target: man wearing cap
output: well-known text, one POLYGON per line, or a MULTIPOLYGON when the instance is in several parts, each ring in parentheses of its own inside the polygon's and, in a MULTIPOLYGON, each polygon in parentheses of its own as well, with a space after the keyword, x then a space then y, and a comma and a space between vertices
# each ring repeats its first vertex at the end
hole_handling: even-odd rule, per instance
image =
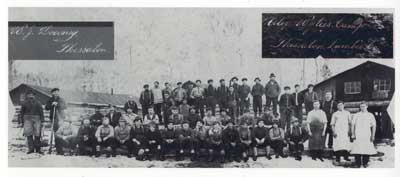
POLYGON ((32 90, 28 90, 26 94, 27 99, 23 102, 21 106, 20 115, 23 121, 22 123, 24 128, 23 134, 27 137, 28 147, 28 152, 26 153, 30 154, 34 152, 35 151, 42 154, 41 149, 41 144, 40 140, 41 136, 41 130, 42 124, 44 121, 44 115, 42 105, 35 97, 34 93, 32 90))
POLYGON ((255 116, 257 117, 258 116, 256 115, 261 116, 262 112, 262 97, 264 93, 264 88, 262 84, 260 83, 261 81, 259 77, 256 77, 254 81, 255 83, 253 87, 252 86, 251 94, 253 97, 253 108, 255 116))
POLYGON ((186 95, 187 101, 187 103, 191 106, 195 105, 194 104, 194 101, 192 97, 191 96, 192 91, 194 87, 194 85, 190 82, 188 82, 186 90, 187 96, 186 95))
POLYGON ((110 105, 109 107, 109 111, 106 115, 110 120, 110 125, 113 125, 111 126, 116 127, 119 123, 119 121, 122 116, 122 114, 121 113, 116 111, 116 106, 114 105, 110 105))
POLYGON ((227 97, 228 105, 227 111, 228 109, 228 114, 234 119, 236 120, 238 116, 238 109, 237 109, 239 101, 239 97, 236 91, 235 91, 233 86, 231 86, 230 85, 229 90, 227 97))
POLYGON ((175 160, 178 160, 178 155, 179 151, 177 147, 177 143, 178 131, 174 129, 174 126, 172 122, 168 122, 167 124, 167 128, 163 130, 161 135, 162 139, 161 148, 160 160, 164 162, 166 153, 173 151, 175 154, 177 159, 175 160))
POLYGON ((138 114, 138 108, 137 104, 134 100, 134 97, 133 96, 129 96, 128 99, 128 100, 124 105, 124 110, 126 113, 128 109, 131 109, 132 112, 136 114, 138 114))
POLYGON ((189 124, 188 122, 183 122, 182 127, 182 129, 178 130, 177 135, 178 133, 178 138, 177 140, 179 152, 178 155, 177 160, 183 160, 185 151, 190 153, 191 157, 192 161, 193 160, 195 152, 194 147, 194 133, 192 129, 190 129, 189 124))
POLYGON ((175 102, 172 96, 171 97, 167 91, 165 94, 164 92, 164 96, 165 100, 164 100, 162 109, 163 109, 163 119, 165 126, 167 123, 169 118, 172 113, 171 107, 172 108, 175 104, 175 102))
POLYGON ((162 139, 160 131, 157 129, 155 124, 154 123, 150 123, 149 126, 149 128, 145 135, 146 136, 147 144, 146 142, 147 146, 145 147, 145 151, 146 159, 147 159, 151 161, 152 159, 152 155, 154 158, 154 155, 157 161, 160 157, 162 139))
POLYGON ((217 95, 219 107, 221 109, 227 109, 228 107, 228 102, 227 98, 228 96, 229 88, 226 86, 225 81, 224 79, 220 79, 220 85, 217 89, 217 95))
POLYGON ((272 108, 271 110, 270 108, 266 110, 258 120, 263 120, 265 125, 268 129, 271 128, 273 123, 272 122, 275 118, 276 120, 276 116, 273 113, 272 108))
POLYGON ((185 118, 184 116, 184 120, 189 122, 189 124, 190 128, 194 129, 196 127, 197 121, 202 120, 202 119, 199 114, 196 114, 196 110, 195 109, 191 107, 189 113, 189 115, 185 118))
POLYGON ((144 86, 144 91, 141 92, 140 97, 140 103, 142 106, 142 113, 143 115, 147 115, 148 113, 148 108, 153 106, 154 102, 154 96, 150 89, 149 91, 149 86, 150 85, 146 84, 144 86))
POLYGON ((266 101, 266 106, 269 107, 270 107, 272 103, 273 112, 276 116, 277 112, 277 108, 278 98, 280 94, 281 90, 279 85, 277 81, 275 79, 276 77, 274 73, 271 73, 270 75, 270 79, 267 83, 265 87, 266 101))
POLYGON ((262 120, 258 120, 257 124, 258 125, 253 128, 252 136, 253 134, 254 153, 253 160, 255 161, 257 160, 258 152, 258 148, 265 148, 266 152, 266 157, 269 161, 271 159, 270 154, 270 140, 268 135, 268 130, 264 125, 264 121, 262 120))
POLYGON ((210 109, 211 109, 213 117, 214 115, 215 117, 215 110, 217 102, 217 90, 213 85, 213 81, 214 80, 210 79, 208 81, 208 86, 205 90, 204 93, 206 100, 207 108, 210 109))
POLYGON ((134 149, 133 152, 136 156, 136 160, 140 160, 140 161, 144 160, 145 147, 147 146, 146 132, 144 126, 143 128, 142 119, 138 117, 135 119, 134 120, 134 124, 131 129, 130 135, 131 141, 132 139, 134 149))
POLYGON ((309 113, 312 109, 313 111, 313 105, 314 101, 318 101, 319 100, 318 95, 313 89, 314 89, 314 85, 309 83, 307 92, 304 93, 304 104, 306 111, 306 113, 309 113))
POLYGON ((154 96, 154 110, 155 112, 158 116, 160 120, 160 122, 163 122, 162 117, 162 113, 161 115, 162 109, 162 105, 164 100, 163 98, 163 94, 162 90, 159 86, 159 82, 157 81, 154 82, 154 86, 151 90, 154 96))
POLYGON ((292 117, 293 113, 293 108, 295 100, 294 100, 290 91, 290 87, 289 86, 285 86, 284 89, 284 94, 281 95, 279 101, 279 105, 281 121, 280 122, 281 127, 285 130, 290 127, 290 118, 292 117))
POLYGON ((96 106, 95 108, 95 112, 91 117, 90 115, 91 125, 92 125, 97 128, 98 127, 101 125, 103 120, 102 120, 104 116, 102 112, 100 110, 100 106, 96 106))
POLYGON ((171 107, 172 114, 170 116, 168 120, 168 122, 172 122, 175 128, 179 129, 179 127, 180 129, 184 120, 184 117, 180 114, 179 113, 178 108, 176 106, 172 106, 174 107, 171 107))
POLYGON ((304 150, 304 146, 303 144, 305 140, 306 142, 307 136, 306 131, 302 129, 301 125, 299 121, 296 117, 292 117, 291 121, 291 125, 289 129, 287 131, 286 139, 289 144, 289 150, 291 153, 295 158, 295 160, 301 161, 302 159, 301 155, 304 150))
POLYGON ((296 118, 298 118, 299 123, 302 124, 303 116, 303 112, 302 112, 303 107, 304 99, 302 94, 300 94, 300 86, 301 85, 297 84, 293 87, 295 88, 294 94, 293 92, 292 96, 294 100, 294 104, 293 113, 296 118))
POLYGON ((173 93, 172 94, 174 98, 176 105, 177 106, 181 105, 184 99, 186 99, 187 94, 185 89, 183 88, 182 87, 182 82, 178 82, 177 84, 177 88, 173 90, 173 93))
POLYGON ((131 140, 130 134, 131 130, 131 126, 129 126, 124 118, 120 118, 122 119, 119 119, 119 123, 118 126, 115 127, 114 134, 116 142, 115 143, 112 149, 113 149, 113 153, 112 154, 115 158, 116 154, 116 150, 117 148, 121 148, 124 146, 127 148, 128 152, 127 156, 130 158, 132 157, 134 146, 133 148, 133 143, 131 140))
POLYGON ((96 128, 91 125, 90 123, 90 119, 89 118, 85 118, 82 120, 82 124, 78 130, 77 139, 77 146, 79 153, 79 155, 90 155, 90 156, 94 155, 96 142, 95 136, 96 128))
POLYGON ((109 120, 107 117, 103 117, 102 125, 99 126, 96 131, 95 136, 97 139, 96 153, 96 157, 98 157, 100 156, 101 148, 106 148, 107 152, 107 157, 110 157, 112 149, 111 147, 113 146, 114 142, 114 128, 110 125, 109 124, 109 120))
POLYGON ((240 84, 239 86, 238 81, 239 80, 236 76, 232 78, 230 82, 230 85, 228 85, 233 87, 235 92, 238 93, 239 88, 240 84))
POLYGON ((333 99, 332 93, 331 91, 327 91, 325 94, 325 98, 324 99, 321 103, 321 109, 326 113, 327 121, 327 126, 326 135, 328 138, 328 148, 332 148, 333 142, 333 135, 331 126, 331 122, 332 114, 337 111, 337 102, 334 100, 333 99))
POLYGON ((238 131, 234 126, 233 120, 232 122, 231 120, 227 122, 227 127, 223 130, 222 135, 223 133, 223 141, 225 146, 226 152, 226 156, 225 154, 226 160, 227 158, 229 162, 232 162, 233 158, 236 162, 240 162, 240 155, 241 157, 240 148, 240 142, 239 133, 238 131))
POLYGON ((74 153, 76 133, 73 129, 71 123, 72 123, 71 120, 67 119, 63 119, 65 120, 60 120, 61 125, 55 134, 55 144, 56 150, 58 155, 64 155, 64 150, 62 149, 66 148, 69 149, 69 154, 71 155, 74 153))
POLYGON ((45 109, 50 111, 49 117, 52 122, 53 117, 55 118, 54 120, 54 124, 53 131, 55 132, 58 130, 59 126, 59 120, 64 119, 65 117, 65 109, 67 109, 67 106, 65 100, 59 96, 59 93, 60 89, 58 88, 53 88, 51 91, 52 96, 47 102, 45 106, 45 109), (55 113, 54 111, 55 109, 55 113))
POLYGON ((216 121, 212 127, 208 130, 209 144, 209 155, 210 155, 208 160, 209 162, 213 161, 217 158, 219 157, 221 163, 222 161, 222 164, 225 160, 225 152, 222 135, 222 128, 220 124, 220 122, 216 121))
POLYGON ((196 113, 200 113, 201 117, 204 117, 204 105, 203 101, 204 97, 204 90, 201 86, 201 82, 202 81, 198 80, 196 82, 196 87, 192 89, 191 97, 194 101, 194 105, 196 109, 196 113))
POLYGON ((177 106, 181 105, 184 99, 186 99, 187 94, 185 89, 183 88, 182 87, 182 82, 177 82, 177 87, 172 91, 172 95, 174 99, 175 103, 176 107, 177 106))
POLYGON ((239 86, 238 94, 239 96, 239 111, 239 115, 243 115, 244 111, 244 110, 249 109, 250 103, 250 95, 251 89, 249 85, 247 83, 247 78, 242 78, 242 85, 239 86))
POLYGON ((166 97, 164 95, 167 94, 169 95, 167 96, 172 96, 173 89, 172 91, 171 84, 169 82, 165 82, 164 85, 165 87, 162 91, 163 96, 164 96, 163 98, 165 102, 165 100, 169 97, 166 97))

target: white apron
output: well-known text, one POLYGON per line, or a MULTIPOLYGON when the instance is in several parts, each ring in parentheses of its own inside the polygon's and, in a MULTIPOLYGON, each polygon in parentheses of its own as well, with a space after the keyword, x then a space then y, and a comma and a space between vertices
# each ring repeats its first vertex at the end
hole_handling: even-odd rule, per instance
POLYGON ((372 113, 366 112, 364 113, 360 112, 356 114, 355 114, 353 119, 353 123, 355 128, 355 135, 356 139, 354 141, 351 149, 351 153, 353 154, 372 155, 377 153, 375 148, 373 142, 370 141, 371 133, 371 128, 372 126, 376 127, 376 121, 372 113))
POLYGON ((341 111, 336 111, 332 116, 331 125, 334 126, 334 131, 336 132, 337 136, 337 137, 333 139, 333 149, 334 151, 345 150, 349 151, 350 149, 350 138, 348 133, 350 128, 351 118, 350 112, 349 112, 345 110, 341 111))

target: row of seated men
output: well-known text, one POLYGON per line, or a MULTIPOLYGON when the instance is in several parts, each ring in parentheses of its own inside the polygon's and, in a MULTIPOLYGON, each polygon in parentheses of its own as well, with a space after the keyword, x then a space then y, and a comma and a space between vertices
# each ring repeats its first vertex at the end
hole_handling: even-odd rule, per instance
MULTIPOLYGON (((239 120, 232 119, 224 121, 217 119, 213 120, 201 119, 196 120, 194 125, 190 125, 189 121, 185 120, 181 123, 177 124, 173 121, 168 121, 166 127, 157 125, 157 123, 152 121, 145 123, 141 117, 137 116, 133 121, 131 126, 123 116, 118 122, 118 124, 114 127, 110 125, 110 119, 105 116, 102 120, 102 124, 96 128, 91 123, 89 118, 84 118, 77 133, 75 135, 70 121, 66 120, 56 133, 56 146, 58 154, 64 154, 64 148, 71 150, 70 154, 89 155, 98 157, 104 153, 108 157, 117 156, 117 149, 124 149, 128 151, 127 156, 131 157, 135 156, 137 160, 165 160, 166 154, 173 153, 178 161, 188 157, 192 160, 198 160, 201 155, 205 156, 208 161, 216 161, 220 162, 231 161, 248 161, 250 149, 254 150, 251 157, 256 161, 260 149, 264 149, 266 153, 266 158, 271 159, 271 148, 277 158, 282 157, 286 159, 287 155, 283 153, 283 148, 289 145, 289 150, 296 160, 301 160, 301 155, 304 148, 303 144, 307 137, 306 131, 302 129, 297 118, 293 117, 291 122, 291 126, 286 131, 278 125, 280 124, 279 118, 273 118, 268 120, 261 118, 255 121, 244 116, 239 120)), ((221 114, 225 114, 222 109, 221 114)))

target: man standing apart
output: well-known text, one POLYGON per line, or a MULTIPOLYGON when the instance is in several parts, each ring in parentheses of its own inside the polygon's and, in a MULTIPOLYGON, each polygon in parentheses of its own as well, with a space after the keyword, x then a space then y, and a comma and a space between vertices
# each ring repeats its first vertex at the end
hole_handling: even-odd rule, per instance
POLYGON ((40 154, 43 154, 40 149, 41 147, 40 141, 41 131, 41 125, 44 120, 44 117, 42 105, 35 97, 34 93, 32 90, 28 90, 26 94, 27 99, 22 103, 21 109, 20 113, 23 120, 23 124, 24 130, 23 134, 27 137, 28 145, 28 150, 27 154, 31 154, 35 151, 40 154))
POLYGON ((280 95, 280 87, 278 83, 275 79, 276 77, 274 73, 271 73, 270 75, 270 79, 266 85, 265 87, 266 99, 266 106, 268 109, 271 105, 272 104, 273 108, 273 112, 276 116, 278 114, 277 111, 278 96, 280 95))

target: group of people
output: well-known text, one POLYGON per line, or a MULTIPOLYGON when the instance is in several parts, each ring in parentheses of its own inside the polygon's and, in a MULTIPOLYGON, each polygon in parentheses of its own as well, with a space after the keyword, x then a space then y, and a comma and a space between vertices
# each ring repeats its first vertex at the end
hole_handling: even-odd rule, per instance
MULTIPOLYGON (((195 86, 190 84, 187 88, 183 88, 181 82, 177 82, 177 88, 173 89, 169 83, 165 83, 165 88, 161 89, 157 80, 152 89, 146 84, 140 95, 141 114, 138 105, 132 97, 127 101, 123 108, 123 113, 119 112, 116 106, 109 106, 107 114, 102 113, 98 107, 93 115, 82 114, 79 130, 75 133, 70 119, 65 118, 64 111, 66 107, 65 101, 60 97, 58 87, 52 90, 53 97, 46 103, 45 109, 50 110, 50 118, 54 122, 55 144, 58 154, 64 154, 66 148, 81 155, 90 155, 99 156, 104 152, 107 157, 116 156, 118 148, 126 150, 128 158, 134 156, 139 160, 165 159, 167 154, 174 154, 177 161, 187 156, 196 161, 201 156, 206 156, 208 161, 247 161, 250 157, 256 161, 260 150, 264 148, 266 159, 271 159, 272 149, 276 158, 287 157, 283 150, 287 146, 290 153, 296 160, 301 160, 305 141, 309 140, 308 149, 313 160, 323 160, 323 152, 326 138, 328 138, 328 148, 333 148, 337 162, 340 162, 342 155, 348 161, 350 153, 355 155, 356 167, 367 166, 369 160, 369 156, 376 153, 374 145, 375 129, 376 125, 374 116, 368 112, 366 102, 360 103, 360 112, 353 116, 345 110, 343 101, 333 101, 332 92, 326 92, 324 98, 320 99, 310 83, 308 91, 301 93, 299 84, 294 86, 295 90, 292 94, 290 86, 285 86, 283 95, 274 74, 271 72, 270 79, 264 87, 259 77, 254 79, 255 84, 251 87, 247 82, 247 78, 242 78, 242 84, 238 83, 238 78, 234 77, 230 82, 229 86, 225 84, 225 80, 221 78, 219 88, 214 87, 213 80, 208 80, 208 85, 205 89, 198 79, 195 86), (265 109, 262 100, 263 94, 266 98, 265 109), (253 113, 250 112, 250 100, 252 100, 253 113), (303 123, 304 112, 307 117, 303 123)), ((24 134, 28 140, 28 153, 36 152, 41 153, 40 148, 41 124, 44 120, 42 105, 35 98, 33 91, 28 91, 26 100, 21 106, 21 118, 24 124, 24 134)))

